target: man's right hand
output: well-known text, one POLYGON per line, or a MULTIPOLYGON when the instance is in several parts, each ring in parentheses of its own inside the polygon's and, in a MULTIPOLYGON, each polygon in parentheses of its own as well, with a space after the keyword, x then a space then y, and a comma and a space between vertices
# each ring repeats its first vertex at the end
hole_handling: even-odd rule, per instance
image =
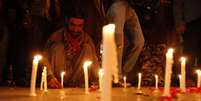
POLYGON ((58 89, 62 88, 60 83, 55 76, 49 76, 48 79, 48 86, 49 88, 58 89))

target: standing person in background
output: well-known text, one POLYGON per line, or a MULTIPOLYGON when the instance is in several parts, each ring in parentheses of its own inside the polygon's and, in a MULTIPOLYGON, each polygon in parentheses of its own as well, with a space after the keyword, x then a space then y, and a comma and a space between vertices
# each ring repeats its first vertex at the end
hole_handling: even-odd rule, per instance
MULTIPOLYGON (((120 77, 121 80, 122 75, 128 75, 134 68, 142 49, 144 45, 144 38, 139 21, 137 15, 135 11, 131 6, 132 1, 126 0, 112 0, 111 2, 111 6, 109 3, 109 8, 107 11, 106 18, 109 24, 110 23, 114 23, 116 27, 115 30, 115 39, 117 47, 118 62, 118 66, 120 77), (127 44, 126 46, 123 44, 127 44), (124 59, 121 58, 125 57, 124 58, 124 59)), ((132 75, 132 76, 136 74, 131 73, 132 75)), ((132 79, 130 78, 128 77, 128 79, 132 79)))
MULTIPOLYGON (((179 49, 176 47, 179 43, 179 37, 174 31, 173 10, 173 5, 172 0, 135 0, 135 5, 136 11, 139 17, 145 39, 145 44, 139 59, 138 64, 140 68, 141 66, 141 72, 143 75, 142 82, 143 80, 142 85, 148 86, 152 86, 155 84, 154 79, 155 74, 157 74, 159 78, 159 85, 163 85, 164 84, 165 62, 165 58, 166 50, 171 47, 175 49, 174 51, 175 55, 175 59, 174 63, 179 63, 177 70, 181 69, 180 68, 180 63, 179 58, 180 58, 178 51, 179 49)), ((177 76, 179 72, 177 72, 175 76, 176 80, 178 79, 178 76, 177 76)), ((172 68, 175 69, 177 68, 172 68)))
POLYGON ((30 81, 30 76, 32 65, 33 56, 38 53, 39 53, 41 48, 43 44, 42 43, 43 34, 40 29, 36 23, 37 22, 33 22, 33 19, 30 13, 30 10, 28 9, 24 9, 20 21, 19 25, 17 26, 17 30, 15 39, 13 40, 13 44, 14 44, 12 48, 13 50, 12 57, 13 59, 12 63, 14 74, 14 78, 16 82, 16 85, 21 86, 28 86, 28 85, 30 81))
POLYGON ((4 2, 3 0, 0 0, 0 86, 3 82, 4 76, 3 77, 3 72, 6 66, 6 58, 7 60, 6 56, 8 41, 8 31, 6 19, 5 13, 4 2))
POLYGON ((188 73, 193 73, 193 67, 196 60, 199 65, 201 64, 201 27, 201 10, 200 12, 201 6, 201 0, 174 0, 174 10, 174 14, 175 26, 176 32, 180 34, 184 41, 183 46, 183 51, 188 60, 188 65, 187 70, 190 72, 187 72, 187 75, 191 75, 188 73))
MULTIPOLYGON (((53 32, 55 31, 63 25, 62 21, 63 19, 61 5, 61 0, 31 0, 31 1, 29 0, 29 7, 31 10, 31 15, 33 16, 33 20, 37 22, 39 24, 40 28, 41 28, 48 33, 48 34, 53 32)), ((46 35, 47 38, 50 35, 46 35)), ((70 5, 65 5, 68 6, 70 5)))

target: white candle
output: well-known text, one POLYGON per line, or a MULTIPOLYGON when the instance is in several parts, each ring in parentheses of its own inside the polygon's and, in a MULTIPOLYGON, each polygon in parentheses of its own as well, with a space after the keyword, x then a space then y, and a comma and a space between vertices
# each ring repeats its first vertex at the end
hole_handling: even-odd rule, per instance
POLYGON ((201 70, 196 70, 197 76, 197 87, 200 87, 201 85, 201 70))
POLYGON ((170 96, 170 89, 171 79, 172 71, 173 57, 173 51, 175 51, 171 48, 167 50, 169 51, 166 53, 166 61, 165 76, 165 82, 163 96, 170 96))
POLYGON ((88 74, 88 67, 93 63, 90 61, 85 61, 83 67, 84 71, 85 85, 85 93, 88 94, 89 92, 89 87, 88 74))
POLYGON ((182 78, 181 74, 178 75, 180 88, 182 91, 182 78))
POLYGON ((102 91, 103 81, 103 69, 99 69, 99 74, 98 72, 99 76, 99 90, 102 91))
POLYGON ((181 87, 181 90, 182 92, 186 92, 186 58, 185 57, 181 57, 181 85, 180 83, 181 87))
POLYGON ((155 89, 158 89, 158 75, 155 75, 155 89))
POLYGON ((43 71, 41 77, 40 90, 43 90, 44 80, 44 73, 43 71))
POLYGON ((64 88, 63 83, 65 72, 61 72, 60 76, 61 74, 61 85, 63 89, 63 86, 64 88))
POLYGON ((138 73, 138 88, 136 89, 140 90, 141 88, 141 84, 142 74, 140 73, 138 73))
POLYGON ((126 81, 126 76, 123 77, 124 83, 124 88, 127 88, 126 81))
POLYGON ((31 78, 30 91, 30 96, 36 96, 35 90, 36 88, 36 79, 37 75, 38 63, 40 59, 41 61, 42 57, 43 56, 37 55, 35 56, 34 57, 34 58, 32 66, 32 73, 31 78))
POLYGON ((44 71, 44 91, 47 92, 48 91, 47 88, 47 67, 44 66, 43 73, 44 71))
POLYGON ((114 36, 115 25, 113 24, 109 24, 103 27, 103 47, 102 64, 104 73, 103 80, 103 91, 101 93, 101 101, 111 101, 111 95, 112 81, 111 83, 112 79, 112 75, 113 71, 112 70, 113 68, 117 68, 117 60, 116 47, 115 43, 114 36))
POLYGON ((45 92, 49 91, 47 89, 47 71, 45 66, 43 69, 43 70, 41 78, 40 90, 43 90, 43 88, 45 92))

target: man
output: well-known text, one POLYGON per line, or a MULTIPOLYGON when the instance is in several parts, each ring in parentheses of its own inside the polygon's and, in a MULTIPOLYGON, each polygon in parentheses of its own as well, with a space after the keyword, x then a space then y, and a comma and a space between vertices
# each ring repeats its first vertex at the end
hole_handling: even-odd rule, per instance
POLYGON ((99 66, 98 60, 96 54, 95 47, 91 39, 87 33, 83 30, 85 21, 83 16, 81 14, 73 13, 69 18, 65 18, 66 23, 67 21, 67 26, 64 26, 66 27, 60 29, 51 35, 47 43, 45 52, 45 56, 46 56, 48 60, 45 60, 48 68, 48 86, 52 88, 60 88, 61 86, 58 80, 60 79, 60 73, 65 70, 64 85, 69 86, 81 86, 84 84, 83 63, 87 60, 91 60, 92 64, 89 69, 89 80, 91 81, 95 81, 96 79, 97 74, 97 70, 99 66))
POLYGON ((6 55, 7 51, 8 39, 8 30, 6 20, 7 20, 5 16, 4 6, 3 3, 4 3, 3 0, 0 0, 0 86, 3 82, 3 78, 4 80, 3 76, 4 78, 3 72, 6 66, 6 55))
POLYGON ((111 5, 108 10, 106 16, 109 23, 113 23, 116 25, 115 32, 115 38, 117 46, 118 62, 118 66, 120 75, 124 74, 127 75, 134 67, 136 63, 144 44, 144 39, 143 35, 138 18, 136 13, 135 12, 135 11, 126 0, 113 0, 111 5), (124 48, 126 50, 125 55, 125 61, 124 59, 122 63, 123 52, 124 48), (128 46, 124 46, 124 42, 129 42, 129 44, 128 46), (124 39, 126 35, 127 40, 124 40, 124 39), (123 66, 122 64, 123 62, 123 66))

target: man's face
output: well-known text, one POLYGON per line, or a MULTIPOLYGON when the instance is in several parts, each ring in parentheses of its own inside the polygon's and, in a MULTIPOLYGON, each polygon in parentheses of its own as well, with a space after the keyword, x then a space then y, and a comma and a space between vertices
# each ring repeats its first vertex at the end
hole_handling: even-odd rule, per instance
POLYGON ((68 21, 69 25, 68 23, 68 29, 73 36, 76 36, 81 35, 79 34, 83 31, 84 23, 84 19, 78 18, 70 18, 68 21))

